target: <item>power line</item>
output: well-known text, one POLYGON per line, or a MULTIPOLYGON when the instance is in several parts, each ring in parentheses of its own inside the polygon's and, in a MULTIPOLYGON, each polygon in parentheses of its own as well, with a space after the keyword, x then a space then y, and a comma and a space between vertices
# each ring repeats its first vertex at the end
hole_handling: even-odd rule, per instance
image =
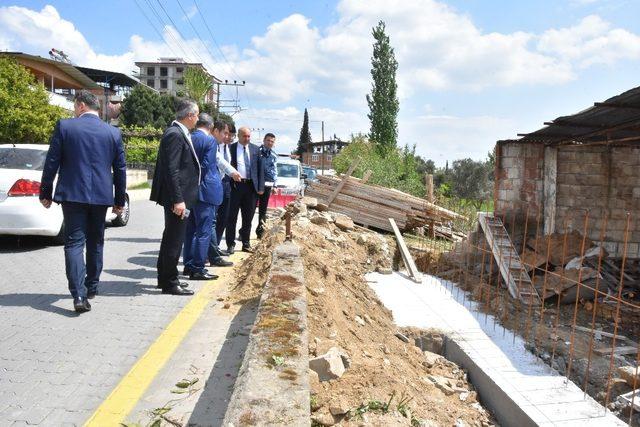
MULTIPOLYGON (((145 0, 145 1, 160 24, 163 28, 167 25, 165 22, 153 6, 150 0, 145 0)), ((169 31, 167 31, 168 36, 172 39, 175 44, 182 52, 182 56, 189 56, 186 50, 180 41, 169 31)), ((164 35, 163 38, 164 41, 164 35)))
POLYGON ((211 51, 208 46, 204 41, 196 28, 193 24, 187 13, 183 7, 180 1, 181 0, 176 0, 186 19, 189 24, 194 31, 197 37, 205 48, 211 57, 215 60, 215 56, 211 51))
POLYGON ((138 0, 134 0, 137 6, 147 21, 156 33, 164 43, 175 56, 178 56, 171 46, 167 43, 162 34, 156 27, 148 16, 145 11, 139 3, 138 0))
MULTIPOLYGON (((180 39, 174 38, 182 47, 185 44, 187 45, 193 54, 193 58, 198 58, 202 62, 204 62, 197 53, 188 43, 183 43, 186 39, 180 30, 166 10, 160 1, 161 0, 157 0, 157 2, 160 7, 177 33, 180 39)), ((187 49, 181 48, 185 52, 185 56, 189 56, 187 49)), ((166 23, 162 19, 163 24, 166 23)), ((158 13, 158 18, 160 18, 158 13)))

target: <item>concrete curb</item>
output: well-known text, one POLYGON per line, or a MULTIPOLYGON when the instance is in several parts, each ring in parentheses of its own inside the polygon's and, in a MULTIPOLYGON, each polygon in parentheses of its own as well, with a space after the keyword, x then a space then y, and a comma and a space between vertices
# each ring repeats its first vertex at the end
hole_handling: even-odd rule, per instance
POLYGON ((269 277, 262 296, 258 313, 226 414, 222 425, 227 427, 248 425, 265 426, 310 426, 310 402, 308 372, 308 343, 306 291, 303 272, 303 266, 298 246, 291 242, 285 242, 275 248, 269 277))

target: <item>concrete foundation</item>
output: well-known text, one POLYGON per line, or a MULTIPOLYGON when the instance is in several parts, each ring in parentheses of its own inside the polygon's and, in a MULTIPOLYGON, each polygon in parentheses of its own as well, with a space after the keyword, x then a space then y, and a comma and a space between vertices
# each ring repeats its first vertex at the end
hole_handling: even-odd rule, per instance
POLYGON ((477 311, 476 304, 468 299, 463 291, 456 288, 454 284, 432 276, 425 275, 421 283, 415 283, 401 273, 386 275, 373 273, 366 276, 370 285, 387 308, 392 310, 397 325, 440 329, 448 336, 445 346, 444 355, 468 371, 469 379, 478 392, 480 400, 495 416, 501 425, 518 427, 527 426, 622 426, 627 425, 586 394, 565 377, 560 375, 524 348, 524 341, 510 331, 503 329, 492 317, 477 311))

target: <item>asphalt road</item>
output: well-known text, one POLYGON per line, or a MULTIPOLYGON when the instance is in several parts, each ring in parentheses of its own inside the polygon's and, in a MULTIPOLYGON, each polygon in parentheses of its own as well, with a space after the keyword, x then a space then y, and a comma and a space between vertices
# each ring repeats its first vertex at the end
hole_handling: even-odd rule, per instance
MULTIPOLYGON (((104 267, 97 299, 91 301, 94 310, 79 316, 73 311, 72 300, 67 289, 62 246, 53 246, 47 239, 0 237, 0 367, 0 425, 80 425, 86 420, 188 301, 190 297, 162 295, 155 287, 155 265, 162 229, 162 209, 150 201, 134 201, 131 205, 131 220, 125 228, 108 227, 105 234, 104 267)), ((203 284, 196 282, 191 286, 197 292, 203 284)))

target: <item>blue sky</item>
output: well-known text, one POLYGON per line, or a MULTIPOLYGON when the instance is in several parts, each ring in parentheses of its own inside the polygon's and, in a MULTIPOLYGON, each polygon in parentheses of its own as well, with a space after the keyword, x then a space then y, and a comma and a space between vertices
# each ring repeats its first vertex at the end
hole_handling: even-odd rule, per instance
POLYGON ((245 1, 227 2, 196 0, 215 39, 215 43, 191 0, 113 0, 109 2, 43 1, 0 2, 0 7, 0 50, 17 50, 45 56, 50 46, 66 51, 76 64, 131 72, 135 60, 153 60, 161 56, 181 56, 200 63, 201 59, 212 73, 223 79, 247 80, 247 87, 239 92, 243 111, 234 116, 239 124, 272 131, 278 136, 277 146, 283 153, 293 148, 297 140, 304 108, 309 108, 313 140, 320 140, 320 120, 325 121, 325 135, 336 134, 343 139, 353 132, 367 132, 368 126, 365 96, 370 89, 371 28, 379 19, 385 20, 399 64, 398 81, 400 98, 399 143, 416 144, 418 153, 441 164, 462 157, 484 158, 497 139, 515 137, 518 132, 532 131, 558 116, 573 113, 639 84, 640 48, 640 2, 632 0, 557 0, 517 1, 495 0, 435 0, 245 1), (160 3, 172 17, 173 24, 164 15, 160 3), (190 18, 188 22, 180 8, 180 3, 190 18))

